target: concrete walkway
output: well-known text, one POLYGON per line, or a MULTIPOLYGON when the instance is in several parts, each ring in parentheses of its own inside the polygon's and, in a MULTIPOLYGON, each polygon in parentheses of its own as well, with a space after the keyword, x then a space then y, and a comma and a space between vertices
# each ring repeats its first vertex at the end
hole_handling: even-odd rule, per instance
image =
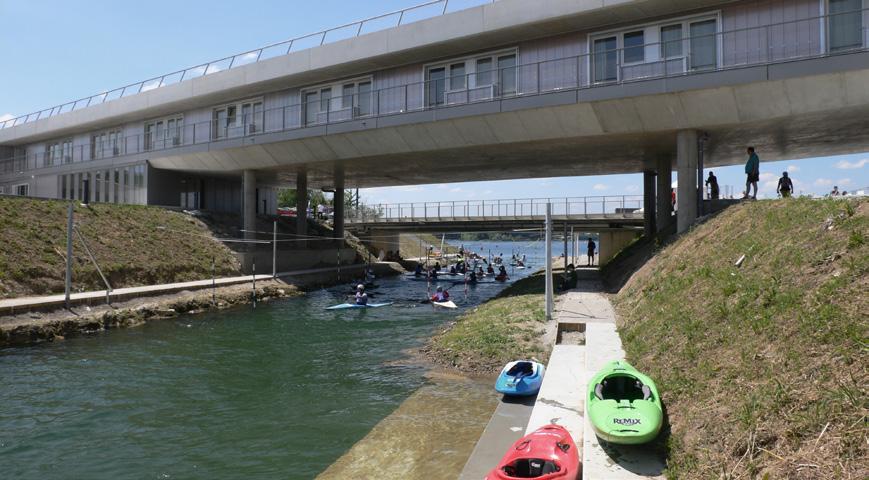
POLYGON ((534 397, 522 400, 510 400, 505 398, 498 406, 472 452, 461 473, 458 480, 481 480, 494 468, 513 443, 523 436, 534 406, 534 397))
MULTIPOLYGON (((195 281, 122 288, 112 290, 109 295, 109 299, 116 302, 136 298, 211 288, 213 286, 220 287, 253 282, 254 275, 227 277, 195 281)), ((44 311, 65 308, 65 294, 54 295, 35 297, 24 297, 0 300, 0 316, 17 314, 32 311, 44 311)), ((107 299, 107 294, 106 290, 71 293, 69 302, 73 305, 88 305, 105 303, 107 299)), ((338 267, 324 267, 326 268, 309 269, 278 273, 277 278, 289 278, 328 273, 337 271, 338 267)), ((341 265, 341 272, 357 272, 365 265, 341 265)), ((272 275, 255 275, 257 281, 264 281, 273 279, 272 275)))

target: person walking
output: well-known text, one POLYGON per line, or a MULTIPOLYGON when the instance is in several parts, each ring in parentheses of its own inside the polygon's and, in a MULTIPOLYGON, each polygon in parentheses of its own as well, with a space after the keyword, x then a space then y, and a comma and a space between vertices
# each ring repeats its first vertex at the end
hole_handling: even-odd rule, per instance
POLYGON ((830 196, 839 196, 841 195, 838 189, 838 186, 834 186, 830 194, 830 196))
POLYGON ((720 193, 717 178, 711 170, 707 179, 704 183, 709 187, 710 195, 710 199, 718 199, 720 193))
POLYGON ((789 177, 786 171, 782 173, 782 177, 778 180, 777 193, 783 198, 789 198, 793 191, 793 185, 792 181, 789 177))
POLYGON ((759 158, 755 151, 754 147, 747 147, 747 153, 749 156, 745 166, 745 172, 747 176, 746 187, 744 194, 743 199, 756 199, 758 187, 759 175, 759 158), (754 189, 754 194, 749 197, 752 185, 754 189))
POLYGON ((590 266, 594 265, 594 261, 596 246, 596 244, 590 236, 587 243, 587 265, 590 266))

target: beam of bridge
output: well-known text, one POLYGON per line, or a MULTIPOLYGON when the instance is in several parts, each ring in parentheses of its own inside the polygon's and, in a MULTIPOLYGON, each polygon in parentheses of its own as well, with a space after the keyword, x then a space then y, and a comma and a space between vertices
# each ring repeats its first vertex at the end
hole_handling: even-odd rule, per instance
POLYGON ((456 231, 498 231, 542 228, 547 204, 552 204, 552 220, 559 225, 579 227, 586 231, 604 231, 620 229, 640 229, 644 223, 643 196, 595 196, 577 197, 471 200, 365 205, 347 213, 345 220, 347 227, 357 230, 397 230, 409 232, 435 231, 439 232, 456 231))

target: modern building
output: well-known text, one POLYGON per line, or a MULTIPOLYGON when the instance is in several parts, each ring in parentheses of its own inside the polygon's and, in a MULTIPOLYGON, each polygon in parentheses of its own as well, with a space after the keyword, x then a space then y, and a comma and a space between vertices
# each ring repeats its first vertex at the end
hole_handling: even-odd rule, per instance
POLYGON ((679 229, 687 228, 697 215, 698 167, 743 163, 745 145, 755 145, 764 161, 864 151, 869 142, 869 0, 487 0, 476 6, 452 12, 449 0, 441 0, 189 68, 0 123, 0 193, 243 212, 247 225, 256 213, 274 213, 276 187, 336 189, 474 180, 645 172, 649 229, 657 203, 658 229, 669 219, 671 168, 679 171, 679 229))

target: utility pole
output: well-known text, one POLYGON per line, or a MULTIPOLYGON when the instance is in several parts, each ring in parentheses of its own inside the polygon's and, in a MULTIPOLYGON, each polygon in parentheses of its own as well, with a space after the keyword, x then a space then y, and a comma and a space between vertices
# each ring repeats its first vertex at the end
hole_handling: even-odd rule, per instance
POLYGON ((70 309, 71 282, 72 278, 72 266, 73 244, 73 226, 74 202, 70 202, 68 208, 67 230, 66 259, 65 286, 65 305, 66 309, 70 309))
POLYGON ((545 282, 545 315, 547 321, 552 321, 552 316, 553 304, 552 299, 553 293, 552 270, 552 230, 551 203, 547 203, 546 207, 545 226, 545 253, 546 257, 545 282))

